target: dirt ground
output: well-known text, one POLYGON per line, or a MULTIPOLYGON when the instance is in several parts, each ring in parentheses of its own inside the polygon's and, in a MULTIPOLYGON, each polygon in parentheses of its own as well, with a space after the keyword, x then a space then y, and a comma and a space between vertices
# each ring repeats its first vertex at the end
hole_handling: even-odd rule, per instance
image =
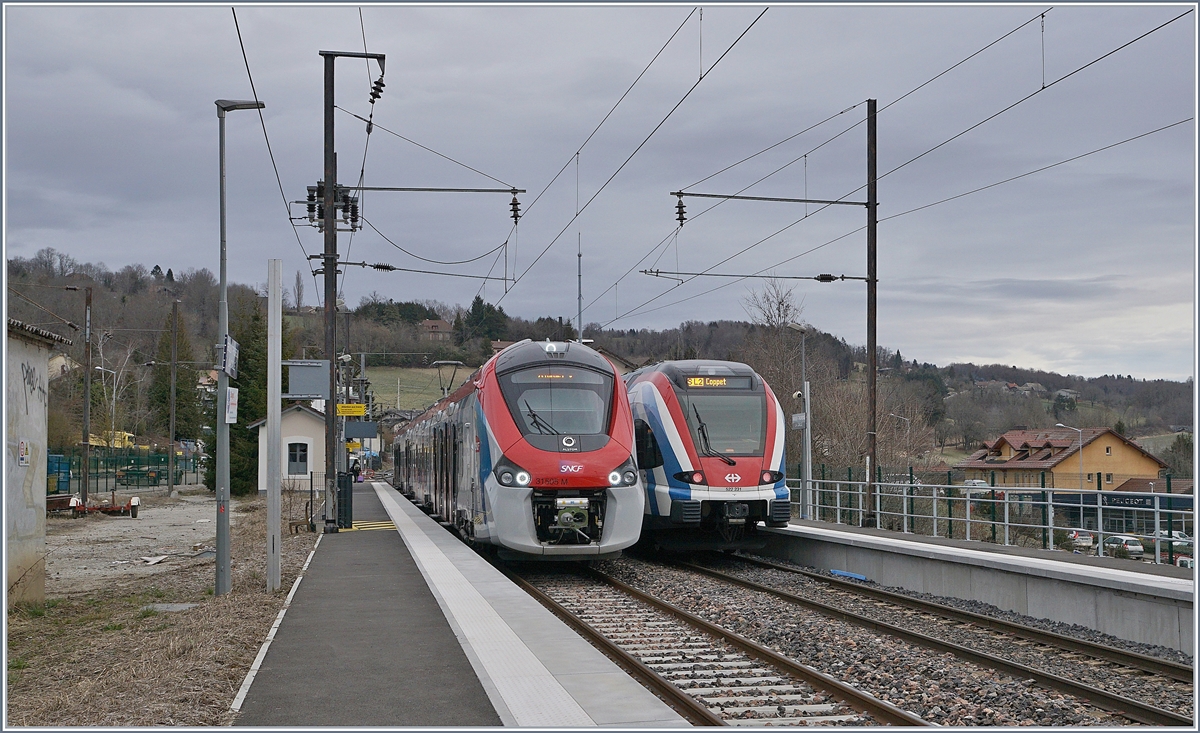
POLYGON ((231 594, 214 597, 216 501, 207 489, 182 489, 174 496, 143 496, 138 517, 94 515, 80 519, 51 515, 47 523, 47 602, 42 606, 11 608, 7 618, 7 726, 97 726, 218 725, 232 722, 229 707, 318 535, 289 533, 288 521, 304 518, 307 495, 283 498, 282 590, 270 594, 265 589, 266 543, 265 498, 234 499, 231 514, 231 594), (160 604, 196 604, 181 611, 160 604))

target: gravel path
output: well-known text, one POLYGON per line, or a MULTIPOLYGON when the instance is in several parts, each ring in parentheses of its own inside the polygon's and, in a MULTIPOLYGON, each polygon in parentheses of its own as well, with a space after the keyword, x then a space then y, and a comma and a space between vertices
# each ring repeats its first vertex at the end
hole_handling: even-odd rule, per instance
POLYGON ((742 578, 877 620, 1003 658, 1190 717, 1193 713, 1193 685, 1072 652, 1058 650, 1000 632, 954 621, 858 595, 789 572, 754 566, 732 560, 715 559, 705 565, 742 578))
POLYGON ((624 558, 599 564, 601 570, 669 602, 756 641, 933 722, 943 725, 1060 726, 1130 726, 1128 719, 1111 715, 1087 702, 962 661, 949 654, 934 652, 814 613, 788 606, 778 599, 642 560, 624 558))

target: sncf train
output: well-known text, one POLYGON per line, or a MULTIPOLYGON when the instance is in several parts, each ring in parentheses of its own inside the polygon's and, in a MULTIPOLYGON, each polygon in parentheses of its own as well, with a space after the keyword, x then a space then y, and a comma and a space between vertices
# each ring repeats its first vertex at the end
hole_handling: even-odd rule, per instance
POLYGON ((705 360, 666 361, 642 368, 625 377, 634 418, 637 455, 646 497, 643 533, 647 541, 669 549, 747 549, 762 546, 766 541, 756 531, 759 520, 771 527, 785 527, 790 517, 789 491, 785 481, 783 411, 768 384, 749 366, 733 362, 705 360))
POLYGON ((582 343, 522 341, 505 349, 482 366, 456 392, 441 400, 397 434, 394 443, 394 486, 473 544, 495 546, 502 558, 593 559, 616 555, 639 540, 645 498, 634 459, 633 425, 627 393, 611 362, 582 343))

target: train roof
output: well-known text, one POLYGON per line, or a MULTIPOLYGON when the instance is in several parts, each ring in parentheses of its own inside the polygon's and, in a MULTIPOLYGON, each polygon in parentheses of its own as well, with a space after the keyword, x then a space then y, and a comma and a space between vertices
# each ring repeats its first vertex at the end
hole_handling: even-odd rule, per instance
POLYGON ((615 376, 615 370, 612 364, 603 356, 594 350, 579 342, 545 341, 522 341, 508 347, 495 357, 494 370, 498 375, 521 368, 549 363, 564 362, 574 365, 588 367, 615 376))
POLYGON ((753 378, 753 384, 757 385, 763 381, 753 368, 743 363, 719 360, 694 359, 692 360, 683 360, 665 361, 644 367, 626 376, 626 381, 631 381, 638 376, 652 372, 662 372, 675 383, 682 385, 684 376, 748 376, 753 378))

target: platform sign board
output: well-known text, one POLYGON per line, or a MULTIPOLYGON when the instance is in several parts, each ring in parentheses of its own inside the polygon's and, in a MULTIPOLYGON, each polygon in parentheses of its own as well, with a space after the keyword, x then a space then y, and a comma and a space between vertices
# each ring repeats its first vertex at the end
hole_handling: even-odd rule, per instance
POLYGON ((328 360, 283 360, 280 365, 288 367, 288 391, 281 395, 283 399, 305 400, 312 399, 328 400, 329 396, 330 365, 328 360))
POLYGON ((365 421, 347 421, 345 424, 345 438, 349 440, 363 438, 372 439, 378 437, 378 423, 365 421))
POLYGON ((225 408, 225 422, 228 424, 235 424, 237 421, 238 393, 238 388, 229 387, 226 392, 227 396, 225 408))
POLYGON ((239 344, 232 337, 227 334, 225 338, 225 346, 222 357, 222 370, 232 379, 237 379, 238 375, 238 359, 240 348, 239 344))
POLYGON ((336 415, 342 417, 358 417, 365 416, 366 412, 366 403, 340 403, 336 405, 336 415))
POLYGON ((346 449, 350 451, 354 451, 361 450, 362 446, 361 442, 357 441, 346 441, 346 449))

